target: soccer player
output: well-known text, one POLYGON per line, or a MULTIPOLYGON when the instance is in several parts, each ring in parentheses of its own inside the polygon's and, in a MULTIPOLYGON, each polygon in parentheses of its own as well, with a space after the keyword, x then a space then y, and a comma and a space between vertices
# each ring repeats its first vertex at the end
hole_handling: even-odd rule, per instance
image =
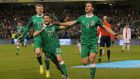
MULTIPOLYGON (((24 32, 25 28, 24 24, 23 26, 23 20, 22 22, 21 20, 17 22, 17 29, 16 38, 19 38, 22 33, 24 32)), ((19 52, 20 44, 23 44, 21 45, 25 47, 26 46, 25 39, 23 38, 20 40, 17 39, 17 43, 16 44, 17 46, 16 51, 17 49, 16 55, 19 55, 20 51, 19 52)))
MULTIPOLYGON (((108 61, 112 61, 110 59, 110 52, 111 40, 110 33, 109 33, 103 28, 99 27, 98 30, 98 32, 102 33, 101 34, 100 43, 100 47, 99 54, 100 52, 98 61, 101 62, 102 57, 102 53, 104 49, 105 45, 107 48, 107 53, 108 61)), ((109 24, 108 19, 108 17, 107 16, 103 16, 103 24, 109 28, 111 29, 111 24, 109 24)))
MULTIPOLYGON (((37 28, 42 26, 43 20, 43 16, 44 8, 42 4, 37 4, 35 7, 36 13, 38 13, 30 18, 30 21, 22 35, 21 34, 20 38, 24 38, 26 36, 24 35, 28 35, 27 34, 33 25, 34 31, 38 30, 37 29, 37 28)), ((40 36, 36 36, 38 37, 34 37, 34 47, 38 62, 40 66, 40 74, 43 74, 44 72, 42 61, 41 50, 41 44, 42 42, 40 36)))
MULTIPOLYGON (((32 35, 36 37, 40 35, 42 39, 43 45, 43 50, 47 59, 47 57, 52 58, 50 57, 55 56, 57 60, 59 63, 59 65, 61 69, 64 76, 64 79, 68 79, 68 75, 66 66, 62 58, 61 54, 61 50, 58 37, 58 33, 57 32, 62 29, 63 29, 67 28, 63 26, 59 26, 53 25, 51 23, 51 19, 52 19, 50 14, 49 13, 45 13, 44 16, 44 22, 43 27, 38 27, 37 31, 33 32, 35 33, 32 35)), ((47 72, 47 69, 46 70, 47 72)))
POLYGON ((122 52, 124 52, 125 48, 125 46, 127 46, 127 50, 128 52, 130 48, 130 44, 131 34, 131 29, 129 28, 129 24, 126 24, 123 30, 123 38, 124 42, 122 52))
POLYGON ((82 61, 84 65, 87 65, 90 60, 90 79, 94 79, 95 75, 96 68, 95 63, 95 59, 97 51, 98 38, 97 35, 97 27, 99 26, 107 30, 107 31, 115 36, 117 36, 119 35, 115 33, 109 28, 104 25, 103 24, 101 20, 96 16, 93 14, 94 8, 94 6, 92 2, 87 2, 85 6, 85 9, 86 15, 84 15, 80 16, 77 20, 73 21, 66 22, 62 23, 55 23, 53 24, 58 24, 62 26, 71 26, 77 23, 80 23, 82 26, 81 31, 82 29, 81 36, 81 44, 82 48, 81 51, 81 55, 82 61))

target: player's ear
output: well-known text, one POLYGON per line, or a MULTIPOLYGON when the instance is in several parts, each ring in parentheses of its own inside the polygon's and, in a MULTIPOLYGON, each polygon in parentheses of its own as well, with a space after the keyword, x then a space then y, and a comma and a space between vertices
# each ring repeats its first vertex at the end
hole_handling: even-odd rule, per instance
POLYGON ((93 6, 92 11, 94 11, 94 7, 93 6))
POLYGON ((52 23, 52 18, 50 18, 50 22, 52 23))

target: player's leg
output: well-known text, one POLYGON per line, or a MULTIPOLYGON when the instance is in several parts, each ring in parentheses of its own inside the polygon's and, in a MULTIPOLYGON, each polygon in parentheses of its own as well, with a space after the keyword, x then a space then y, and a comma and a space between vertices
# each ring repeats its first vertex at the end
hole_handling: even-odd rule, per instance
POLYGON ((127 43, 127 51, 131 50, 130 49, 130 43, 127 43))
POLYGON ((96 53, 92 52, 92 54, 91 52, 89 57, 90 63, 90 79, 94 79, 96 71, 96 64, 95 63, 96 53))
POLYGON ((50 56, 50 58, 54 64, 55 64, 57 69, 61 72, 62 75, 64 75, 64 74, 61 68, 60 67, 59 63, 56 56, 53 54, 50 56))
POLYGON ((107 37, 106 44, 107 49, 107 53, 108 61, 110 62, 111 61, 110 56, 110 54, 111 50, 110 52, 111 41, 110 37, 107 37))
POLYGON ((126 45, 126 39, 124 39, 123 48, 122 47, 122 52, 124 52, 126 45))
POLYGON ((130 39, 127 39, 127 53, 130 49, 130 39))
POLYGON ((43 74, 44 72, 42 60, 41 49, 41 41, 34 41, 34 44, 36 56, 38 62, 40 66, 40 74, 43 74))
POLYGON ((81 49, 82 47, 81 52, 81 59, 84 66, 86 66, 87 65, 89 60, 88 57, 88 51, 89 53, 87 45, 82 45, 81 49))
POLYGON ((17 40, 17 42, 16 47, 17 45, 16 50, 16 55, 19 55, 20 49, 19 51, 20 45, 20 40, 17 40))
POLYGON ((25 48, 27 45, 27 39, 24 39, 24 43, 23 44, 25 48))
POLYGON ((101 36, 100 41, 100 46, 99 53, 99 57, 98 62, 101 62, 103 50, 104 50, 105 42, 104 38, 105 37, 101 36))
POLYGON ((46 78, 50 78, 50 73, 49 69, 50 65, 50 57, 49 52, 44 52, 45 56, 45 60, 46 72, 46 78))
POLYGON ((90 63, 90 79, 94 79, 96 71, 95 59, 96 57, 97 49, 97 45, 98 44, 95 43, 91 44, 89 51, 90 53, 89 57, 90 63))
POLYGON ((107 47, 107 53, 108 61, 110 62, 111 61, 110 56, 110 51, 111 53, 110 48, 111 47, 107 47))
POLYGON ((59 63, 60 67, 62 70, 64 75, 64 79, 68 79, 68 74, 66 66, 62 58, 61 53, 61 49, 59 48, 57 48, 55 54, 59 63))
POLYGON ((122 52, 124 52, 126 46, 126 42, 125 44, 124 42, 122 52))

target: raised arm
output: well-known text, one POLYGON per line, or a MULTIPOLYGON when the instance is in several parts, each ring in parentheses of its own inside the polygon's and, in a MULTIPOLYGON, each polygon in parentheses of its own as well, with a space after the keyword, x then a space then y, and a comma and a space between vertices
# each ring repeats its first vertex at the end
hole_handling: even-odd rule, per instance
POLYGON ((25 37, 30 30, 32 25, 33 25, 32 21, 30 20, 29 24, 28 24, 23 32, 23 34, 18 38, 20 39, 25 37))

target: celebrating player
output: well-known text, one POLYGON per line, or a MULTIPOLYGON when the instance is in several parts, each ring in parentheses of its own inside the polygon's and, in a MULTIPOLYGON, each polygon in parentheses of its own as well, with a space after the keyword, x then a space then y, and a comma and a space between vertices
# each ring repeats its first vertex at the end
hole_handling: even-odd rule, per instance
POLYGON ((94 8, 94 6, 92 2, 87 2, 85 6, 85 9, 86 15, 84 15, 80 16, 77 20, 68 22, 60 23, 55 23, 60 25, 63 26, 71 26, 77 23, 80 23, 82 26, 81 31, 82 29, 81 38, 81 44, 82 48, 81 51, 81 55, 82 61, 84 65, 87 65, 90 60, 90 79, 94 79, 95 75, 96 68, 95 63, 95 59, 97 51, 97 45, 98 41, 97 32, 97 27, 99 26, 103 28, 109 32, 110 33, 116 36, 119 35, 115 33, 109 28, 104 25, 103 24, 101 20, 96 16, 93 14, 94 8))
POLYGON ((62 58, 61 54, 61 50, 60 46, 57 32, 62 29, 63 29, 67 28, 63 26, 59 26, 53 25, 51 23, 51 15, 47 13, 45 14, 44 15, 44 22, 43 27, 38 27, 37 31, 33 34, 33 36, 38 37, 40 35, 42 39, 43 45, 43 50, 47 59, 47 57, 52 58, 50 57, 54 56, 58 59, 55 60, 59 62, 59 65, 64 75, 64 79, 68 79, 68 75, 66 66, 62 58))
MULTIPOLYGON (((39 4, 38 3, 35 7, 36 11, 37 14, 31 17, 30 22, 26 28, 24 32, 20 37, 20 38, 24 38, 27 33, 28 33, 32 26, 33 26, 35 32, 37 29, 37 28, 42 26, 43 20, 43 15, 44 9, 43 5, 39 4)), ((40 36, 36 36, 38 37, 34 37, 34 45, 35 51, 39 65, 40 65, 40 74, 43 74, 44 70, 43 69, 42 61, 41 50, 41 42, 42 44, 40 36)))
POLYGON ((18 21, 17 26, 18 24, 17 28, 17 32, 16 36, 17 40, 17 45, 16 43, 17 46, 16 51, 17 49, 16 55, 19 55, 20 51, 19 50, 20 44, 22 44, 22 46, 26 46, 25 39, 23 38, 20 40, 18 39, 25 29, 24 24, 23 26, 23 21, 19 20, 21 21, 18 21))

